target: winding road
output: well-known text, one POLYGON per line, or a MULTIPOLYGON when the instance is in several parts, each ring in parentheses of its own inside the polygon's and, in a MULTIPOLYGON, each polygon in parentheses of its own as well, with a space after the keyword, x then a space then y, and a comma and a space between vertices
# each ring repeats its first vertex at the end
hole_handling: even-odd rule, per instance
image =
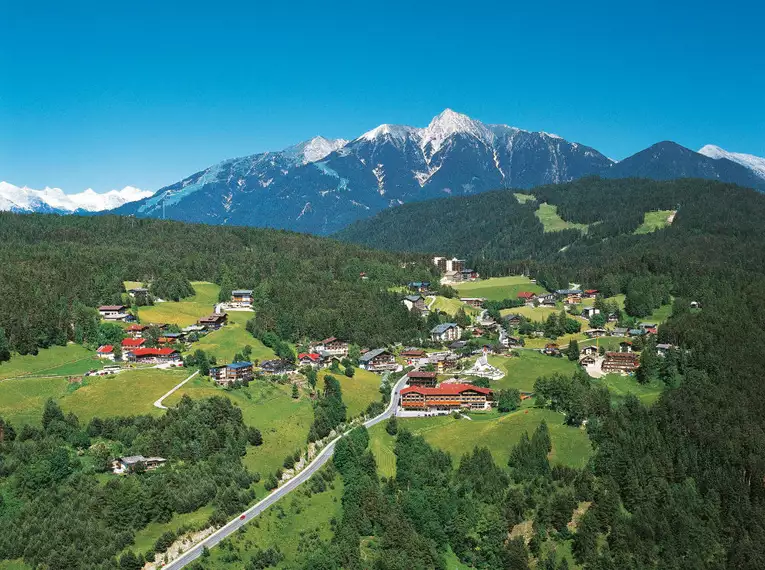
MULTIPOLYGON (((216 545, 295 489, 310 478, 314 474, 332 457, 335 445, 339 439, 346 434, 342 434, 325 446, 310 464, 283 485, 273 491, 258 503, 251 507, 206 538, 195 545, 171 562, 162 567, 165 570, 179 570, 199 557, 205 547, 210 548, 216 545)), ((407 378, 406 373, 396 382, 391 391, 391 399, 387 408, 379 415, 366 421, 363 425, 369 428, 387 419, 395 414, 400 392, 404 386, 407 378)))

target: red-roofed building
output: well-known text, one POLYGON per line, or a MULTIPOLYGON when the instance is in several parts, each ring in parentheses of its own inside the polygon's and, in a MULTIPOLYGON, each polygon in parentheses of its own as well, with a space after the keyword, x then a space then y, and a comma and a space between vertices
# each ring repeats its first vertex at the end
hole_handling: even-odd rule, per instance
POLYGON ((127 335, 133 338, 141 338, 144 331, 149 328, 147 325, 137 324, 130 324, 125 330, 127 335))
POLYGON ((428 371, 412 370, 407 375, 407 384, 410 386, 428 387, 435 388, 437 381, 437 373, 434 371, 428 371))
POLYGON ((142 347, 145 344, 146 340, 141 338, 126 338, 122 340, 121 344, 124 349, 130 349, 142 347))
POLYGON ((400 406, 406 410, 447 410, 470 409, 486 409, 490 407, 493 394, 492 389, 479 387, 468 384, 455 384, 442 384, 437 387, 428 387, 410 386, 401 390, 400 406))
POLYGON ((342 358, 348 356, 349 344, 334 337, 329 337, 318 343, 315 348, 318 352, 323 353, 327 356, 336 356, 342 358))
POLYGON ((179 362, 181 359, 179 352, 177 350, 170 348, 136 348, 131 350, 127 354, 127 360, 133 362, 152 363, 175 362, 179 362))
POLYGON ((101 358, 111 360, 115 360, 114 348, 113 345, 102 345, 96 351, 98 358, 101 358))
POLYGON ((536 295, 532 292, 524 291, 517 293, 517 298, 525 301, 528 302, 534 299, 536 295))
POLYGON ((309 366, 316 367, 320 365, 321 361, 321 355, 317 353, 299 353, 298 357, 299 364, 302 366, 309 366))
POLYGON ((425 350, 412 348, 404 350, 399 353, 400 358, 404 359, 407 365, 411 365, 422 364, 423 362, 427 363, 427 354, 425 350))
POLYGON ((587 298, 592 298, 596 297, 599 293, 599 290, 595 289, 588 289, 584 291, 584 296, 587 298))

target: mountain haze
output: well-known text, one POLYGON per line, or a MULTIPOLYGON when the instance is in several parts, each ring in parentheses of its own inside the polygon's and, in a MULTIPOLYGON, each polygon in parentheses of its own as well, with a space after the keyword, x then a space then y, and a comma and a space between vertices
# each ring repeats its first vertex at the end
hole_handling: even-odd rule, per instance
POLYGON ((76 212, 81 213, 102 211, 116 208, 124 204, 152 196, 152 192, 128 186, 120 190, 113 190, 103 193, 98 193, 90 188, 82 192, 73 194, 65 194, 62 189, 46 187, 42 190, 37 190, 26 187, 19 187, 4 181, 0 183, 0 211, 8 211, 24 213, 34 212, 67 214, 76 212))

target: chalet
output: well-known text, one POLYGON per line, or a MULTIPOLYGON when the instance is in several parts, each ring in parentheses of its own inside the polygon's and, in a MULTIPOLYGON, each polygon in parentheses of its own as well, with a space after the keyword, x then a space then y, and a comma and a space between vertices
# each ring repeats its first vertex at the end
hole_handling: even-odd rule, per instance
POLYGON ((114 349, 113 345, 102 345, 97 349, 96 353, 98 358, 115 361, 115 356, 114 349))
POLYGON ((278 359, 274 359, 270 360, 261 361, 259 366, 262 371, 267 374, 288 374, 294 372, 295 370, 294 364, 286 360, 278 359))
POLYGON ((407 384, 411 386, 429 387, 434 388, 437 382, 437 373, 434 371, 425 371, 416 370, 408 372, 407 376, 407 384))
POLYGON ((159 457, 149 457, 147 458, 141 455, 121 457, 114 460, 112 464, 112 472, 115 474, 125 474, 134 472, 142 466, 144 470, 153 470, 166 463, 166 459, 159 457))
POLYGON ((600 309, 598 309, 594 307, 584 307, 581 312, 581 315, 583 318, 590 319, 596 315, 600 314, 600 309))
POLYGON ((627 336, 629 329, 622 327, 615 327, 612 332, 612 336, 616 336, 621 337, 627 336))
POLYGON ((98 312, 103 319, 109 321, 126 321, 128 317, 127 311, 128 307, 121 305, 105 305, 98 308, 98 312))
POLYGON ((127 360, 131 362, 142 363, 181 363, 181 358, 180 354, 177 350, 170 348, 147 348, 141 347, 132 349, 127 352, 127 360))
POLYGON ((228 317, 226 313, 215 313, 208 316, 200 318, 198 321, 198 325, 205 327, 206 330, 217 330, 227 324, 228 317))
POLYGON ((427 361, 427 354, 424 350, 420 349, 410 349, 412 348, 401 351, 399 354, 399 357, 405 360, 407 365, 415 365, 420 364, 427 361))
POLYGON ((138 300, 147 300, 149 293, 149 289, 142 287, 132 288, 127 290, 128 295, 132 298, 138 300))
POLYGON ((121 341, 121 345, 123 349, 128 350, 141 347, 145 344, 146 340, 141 338, 126 338, 121 341))
POLYGON ((454 271, 447 271, 441 280, 442 283, 458 283, 462 281, 461 273, 454 271))
POLYGON ((393 354, 389 351, 381 348, 368 351, 361 356, 359 360, 360 367, 368 371, 379 372, 398 369, 398 365, 393 354))
POLYGON ((253 291, 251 290, 239 289, 241 290, 233 290, 231 294, 231 304, 238 307, 242 307, 251 308, 253 303, 253 291))
POLYGON ((578 289, 560 289, 555 291, 555 295, 559 298, 563 298, 574 295, 581 297, 582 291, 578 289))
POLYGON ((128 326, 125 330, 127 335, 133 338, 142 338, 143 333, 149 328, 147 325, 144 325, 135 323, 128 326))
POLYGON ((634 372, 639 366, 639 357, 637 354, 630 352, 607 352, 602 367, 602 372, 614 372, 627 373, 634 372))
POLYGON ((595 357, 591 355, 586 355, 579 360, 579 364, 584 367, 589 366, 595 365, 597 361, 595 357))
POLYGON ((522 340, 518 337, 511 336, 507 336, 503 338, 507 339, 506 340, 505 345, 506 346, 510 348, 515 348, 523 346, 522 340))
POLYGON ((313 352, 303 353, 298 354, 298 361, 301 366, 305 366, 318 367, 321 363, 322 358, 320 353, 313 352))
POLYGON ((615 323, 619 321, 620 317, 620 312, 617 311, 608 315, 607 320, 607 322, 611 323, 615 323))
POLYGON ((421 282, 411 282, 407 285, 409 289, 413 291, 417 291, 419 293, 427 292, 430 288, 431 284, 429 281, 423 281, 421 282))
POLYGON ((433 327, 430 332, 431 338, 434 342, 446 342, 458 340, 461 338, 462 330, 456 323, 443 323, 433 327))
POLYGON ((588 289, 583 291, 583 296, 586 298, 594 298, 599 294, 599 290, 595 289, 588 289))
POLYGON ((593 345, 590 345, 585 347, 580 350, 580 356, 596 356, 599 352, 597 347, 593 345))
POLYGON ((507 326, 511 327, 515 327, 519 326, 522 322, 523 318, 521 315, 515 314, 510 314, 503 318, 507 326))
POLYGON ((467 345, 467 341, 457 340, 448 345, 448 348, 452 350, 459 350, 465 348, 467 345))
POLYGON ((157 342, 160 344, 169 345, 183 342, 185 335, 182 333, 175 333, 167 332, 157 339, 157 342))
POLYGON ((629 353, 633 351, 633 346, 631 342, 626 340, 619 343, 620 351, 620 352, 625 353, 629 353))
POLYGON ((656 345, 656 350, 658 355, 662 357, 666 357, 667 353, 676 348, 673 344, 660 343, 656 345))
POLYGON ((555 343, 547 343, 542 351, 544 355, 551 356, 561 356, 561 352, 559 346, 555 343))
POLYGON ((597 338, 606 336, 608 332, 606 329, 600 328, 595 328, 593 329, 589 329, 583 332, 589 338, 597 338))
POLYGON ((524 291, 517 293, 517 298, 525 302, 525 303, 529 303, 535 299, 535 294, 532 292, 524 291))
POLYGON ((421 316, 426 316, 429 312, 427 305, 424 298, 420 295, 407 295, 402 301, 406 308, 411 312, 413 312, 421 316))
POLYGON ((252 380, 253 376, 253 366, 252 362, 235 362, 227 365, 219 366, 210 368, 210 377, 219 385, 230 386, 236 382, 246 383, 252 380))
POLYGON ((565 303, 571 305, 581 304, 582 303, 582 299, 581 295, 575 294, 570 294, 572 295, 567 295, 565 299, 565 303))
POLYGON ((537 295, 536 299, 542 304, 546 306, 556 306, 556 295, 551 293, 543 294, 537 295))
POLYGON ((400 397, 401 407, 405 410, 437 410, 486 409, 490 407, 493 393, 492 389, 479 387, 468 384, 452 383, 454 384, 442 384, 434 388, 415 386, 409 386, 401 390, 400 397))
POLYGON ((319 342, 315 347, 316 350, 329 356, 336 356, 342 358, 348 356, 349 345, 347 342, 340 340, 335 337, 329 337, 319 342))
POLYGON ((477 272, 472 269, 463 269, 459 272, 463 281, 474 280, 478 279, 479 275, 477 272))
POLYGON ((450 370, 456 368, 459 357, 455 354, 446 352, 448 353, 441 353, 433 354, 429 357, 430 363, 434 365, 438 374, 442 374, 450 370))
POLYGON ((481 308, 486 299, 481 297, 461 297, 460 300, 463 303, 475 308, 481 308))

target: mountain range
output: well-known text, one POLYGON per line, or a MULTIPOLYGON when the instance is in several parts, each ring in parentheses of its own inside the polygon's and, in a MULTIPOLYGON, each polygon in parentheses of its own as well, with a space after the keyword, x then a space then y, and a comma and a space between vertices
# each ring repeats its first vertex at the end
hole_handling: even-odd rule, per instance
POLYGON ((0 183, 0 211, 10 211, 24 213, 34 212, 67 214, 74 213, 88 213, 114 209, 125 204, 146 198, 154 193, 129 186, 119 190, 113 190, 103 193, 98 193, 90 188, 82 192, 73 194, 65 194, 62 189, 46 187, 42 190, 37 190, 26 187, 19 187, 4 181, 0 183))
POLYGON ((550 183, 561 183, 593 175, 608 178, 644 177, 660 180, 693 177, 731 182, 765 192, 765 159, 734 153, 707 144, 699 153, 672 142, 660 142, 621 161, 615 161, 591 147, 544 132, 532 132, 502 124, 486 124, 446 108, 424 128, 383 124, 352 140, 317 137, 285 149, 226 160, 165 187, 150 196, 114 208, 113 213, 143 217, 162 217, 200 223, 272 227, 326 235, 395 205, 447 196, 470 195, 501 188, 529 188, 550 183))

